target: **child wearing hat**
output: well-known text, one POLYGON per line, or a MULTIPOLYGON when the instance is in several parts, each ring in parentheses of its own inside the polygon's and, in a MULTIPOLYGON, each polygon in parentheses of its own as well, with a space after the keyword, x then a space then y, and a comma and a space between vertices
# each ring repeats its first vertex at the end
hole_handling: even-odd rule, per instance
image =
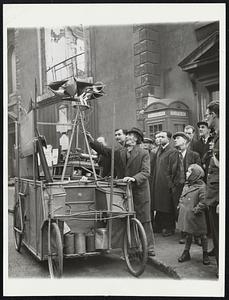
POLYGON ((208 247, 206 218, 204 212, 207 208, 204 202, 206 195, 206 186, 202 178, 204 177, 204 172, 202 168, 197 164, 191 164, 188 168, 186 175, 187 180, 185 184, 179 201, 179 206, 178 229, 186 233, 185 247, 183 253, 178 259, 179 262, 183 262, 187 261, 191 259, 189 251, 190 251, 193 236, 200 236, 203 252, 203 264, 207 265, 211 263, 210 262, 207 252, 208 247))

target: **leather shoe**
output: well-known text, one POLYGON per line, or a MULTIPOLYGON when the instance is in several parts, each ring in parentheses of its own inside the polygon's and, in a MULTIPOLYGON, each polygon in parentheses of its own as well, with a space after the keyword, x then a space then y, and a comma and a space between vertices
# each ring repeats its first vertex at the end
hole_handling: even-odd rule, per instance
POLYGON ((154 250, 150 250, 149 252, 148 250, 148 256, 152 256, 150 257, 155 256, 155 251, 154 250))
POLYGON ((163 237, 167 237, 173 235, 174 233, 174 231, 165 229, 162 230, 162 235, 163 237))
POLYGON ((215 256, 215 249, 213 247, 213 249, 207 252, 208 256, 215 256))
POLYGON ((210 263, 210 262, 207 252, 203 252, 203 264, 205 265, 209 265, 210 263))
POLYGON ((185 244, 185 239, 180 238, 182 239, 179 240, 179 244, 185 244))
POLYGON ((188 261, 191 259, 189 251, 185 250, 184 251, 180 257, 178 259, 179 262, 183 262, 188 261))

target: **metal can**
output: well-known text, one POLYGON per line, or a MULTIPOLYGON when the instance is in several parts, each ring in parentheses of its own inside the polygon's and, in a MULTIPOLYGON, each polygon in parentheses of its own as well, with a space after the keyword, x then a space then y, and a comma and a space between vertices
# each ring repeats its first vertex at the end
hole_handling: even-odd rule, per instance
POLYGON ((86 234, 86 250, 87 252, 91 252, 95 251, 95 234, 92 232, 90 232, 86 234))
POLYGON ((104 250, 108 249, 108 233, 107 228, 98 228, 96 229, 95 238, 95 248, 98 249, 104 250))
POLYGON ((84 254, 86 251, 86 247, 85 234, 83 233, 75 233, 75 253, 80 254, 84 254))
POLYGON ((64 253, 67 254, 73 254, 74 252, 74 233, 70 232, 64 235, 64 253))

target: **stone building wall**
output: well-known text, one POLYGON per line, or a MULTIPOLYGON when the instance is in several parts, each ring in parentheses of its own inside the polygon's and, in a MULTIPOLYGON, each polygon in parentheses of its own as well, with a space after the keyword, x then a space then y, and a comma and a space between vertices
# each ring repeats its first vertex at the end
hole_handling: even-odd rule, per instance
POLYGON ((143 117, 141 113, 148 104, 148 96, 161 97, 160 76, 160 54, 159 31, 157 25, 142 25, 140 26, 134 26, 133 29, 134 53, 135 75, 135 92, 136 102, 137 108, 136 113, 138 124, 144 131, 144 121, 143 117))

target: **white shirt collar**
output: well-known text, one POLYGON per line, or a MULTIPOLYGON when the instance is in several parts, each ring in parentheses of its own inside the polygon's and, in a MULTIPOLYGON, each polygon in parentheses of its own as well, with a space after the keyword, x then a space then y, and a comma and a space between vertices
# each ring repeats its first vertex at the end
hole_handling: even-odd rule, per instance
POLYGON ((163 150, 164 149, 170 144, 168 142, 166 145, 162 146, 163 150))
POLYGON ((186 148, 183 152, 181 151, 180 151, 183 157, 184 158, 186 154, 187 150, 186 148))

